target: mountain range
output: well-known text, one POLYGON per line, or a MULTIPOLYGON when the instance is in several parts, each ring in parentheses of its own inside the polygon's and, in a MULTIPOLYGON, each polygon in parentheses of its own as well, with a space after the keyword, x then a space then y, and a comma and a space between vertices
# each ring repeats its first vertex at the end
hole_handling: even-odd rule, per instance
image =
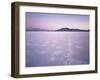
POLYGON ((89 32, 89 30, 77 29, 65 28, 63 28, 55 30, 51 30, 45 29, 36 28, 32 28, 30 29, 26 29, 26 31, 80 31, 85 32, 89 32))

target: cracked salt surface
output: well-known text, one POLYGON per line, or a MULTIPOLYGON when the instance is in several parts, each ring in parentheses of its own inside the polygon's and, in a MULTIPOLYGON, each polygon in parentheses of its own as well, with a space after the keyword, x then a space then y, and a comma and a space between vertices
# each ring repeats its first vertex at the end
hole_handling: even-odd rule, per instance
POLYGON ((45 33, 39 32, 28 32, 27 30, 26 39, 26 67, 44 66, 53 66, 70 65, 76 65, 89 64, 89 32, 43 32, 45 33))

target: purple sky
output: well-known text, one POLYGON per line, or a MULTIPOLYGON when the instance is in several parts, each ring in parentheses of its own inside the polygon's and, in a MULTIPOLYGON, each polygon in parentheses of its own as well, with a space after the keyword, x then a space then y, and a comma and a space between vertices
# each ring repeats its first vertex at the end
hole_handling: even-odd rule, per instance
POLYGON ((62 28, 69 27, 67 28, 72 28, 85 29, 89 29, 89 21, 90 21, 89 17, 90 19, 89 15, 83 15, 69 14, 59 14, 45 13, 40 13, 26 12, 26 29, 36 28, 47 29, 52 30, 56 30, 62 28))

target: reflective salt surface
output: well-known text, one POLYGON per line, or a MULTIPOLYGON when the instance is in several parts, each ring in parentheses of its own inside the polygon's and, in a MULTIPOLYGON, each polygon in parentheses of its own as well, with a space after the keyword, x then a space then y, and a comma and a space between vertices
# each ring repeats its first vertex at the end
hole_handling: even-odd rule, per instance
POLYGON ((53 66, 70 65, 76 65, 89 64, 89 32, 39 32, 27 31, 26 34, 26 67, 49 66, 53 66))

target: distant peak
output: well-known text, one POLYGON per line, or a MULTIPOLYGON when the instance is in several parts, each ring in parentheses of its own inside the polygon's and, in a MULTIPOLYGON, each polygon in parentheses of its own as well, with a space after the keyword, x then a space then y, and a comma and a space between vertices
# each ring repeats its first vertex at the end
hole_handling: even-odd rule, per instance
POLYGON ((66 27, 62 28, 56 30, 52 30, 46 29, 36 28, 26 29, 26 31, 89 31, 89 28, 88 30, 78 29, 74 29, 66 27))

